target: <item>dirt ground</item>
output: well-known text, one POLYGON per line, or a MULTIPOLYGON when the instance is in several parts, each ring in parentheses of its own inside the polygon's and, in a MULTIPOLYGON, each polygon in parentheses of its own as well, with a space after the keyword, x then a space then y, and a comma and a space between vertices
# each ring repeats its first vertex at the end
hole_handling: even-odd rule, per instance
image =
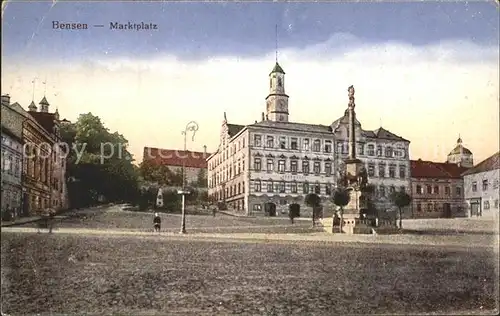
POLYGON ((479 312, 496 308, 498 296, 496 281, 498 256, 486 248, 476 250, 425 246, 338 244, 287 242, 214 242, 190 240, 147 239, 134 237, 114 237, 66 235, 61 234, 1 233, 2 284, 2 312, 14 315, 25 314, 108 315, 323 315, 415 313, 472 311, 479 312))

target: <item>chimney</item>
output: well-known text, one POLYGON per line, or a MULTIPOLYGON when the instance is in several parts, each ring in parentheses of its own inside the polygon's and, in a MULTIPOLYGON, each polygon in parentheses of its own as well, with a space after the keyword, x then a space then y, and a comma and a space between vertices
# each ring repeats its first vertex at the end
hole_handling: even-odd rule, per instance
POLYGON ((204 150, 204 155, 206 155, 207 151, 207 146, 205 145, 203 146, 204 150))
POLYGON ((265 115, 263 111, 261 114, 262 121, 266 120, 265 119, 265 115))
POLYGON ((10 106, 10 96, 7 94, 1 96, 1 104, 3 105, 10 106))

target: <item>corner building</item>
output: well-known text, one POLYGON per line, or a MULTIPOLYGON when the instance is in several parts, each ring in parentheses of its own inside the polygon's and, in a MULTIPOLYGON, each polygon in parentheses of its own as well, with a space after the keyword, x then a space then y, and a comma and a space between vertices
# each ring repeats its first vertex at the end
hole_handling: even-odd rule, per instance
MULTIPOLYGON (((261 121, 250 125, 229 124, 225 112, 221 128, 219 145, 216 151, 207 158, 209 195, 213 201, 225 203, 230 210, 247 214, 266 214, 272 216, 287 213, 290 204, 299 204, 302 216, 310 215, 311 209, 304 205, 304 197, 309 193, 316 193, 321 197, 326 211, 331 209, 331 196, 335 188, 337 176, 336 170, 341 164, 340 156, 334 151, 339 127, 344 122, 344 118, 339 119, 330 125, 321 125, 289 122, 289 97, 285 92, 285 72, 277 62, 269 76, 269 94, 266 99, 266 113, 262 113, 261 121)), ((386 137, 393 133, 379 133, 369 132, 370 138, 386 137)), ((409 168, 409 160, 405 154, 405 171, 409 168)), ((342 141, 342 146, 347 146, 347 139, 339 135, 342 141)), ((406 154, 408 149, 408 142, 403 141, 406 154)), ((405 172, 404 185, 409 180, 405 172)))

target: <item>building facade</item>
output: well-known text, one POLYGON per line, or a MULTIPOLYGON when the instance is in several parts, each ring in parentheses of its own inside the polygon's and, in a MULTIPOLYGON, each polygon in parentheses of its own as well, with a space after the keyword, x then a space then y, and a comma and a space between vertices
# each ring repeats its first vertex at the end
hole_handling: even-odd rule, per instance
POLYGON ((6 211, 10 212, 9 218, 16 217, 21 214, 22 200, 22 188, 21 177, 23 142, 21 137, 7 127, 2 125, 1 134, 1 182, 1 204, 2 216, 6 211))
POLYGON ((464 196, 467 207, 467 215, 470 217, 485 217, 498 218, 499 210, 499 199, 500 159, 500 152, 496 153, 463 173, 464 183, 464 196))
POLYGON ((9 96, 2 96, 2 123, 13 125, 21 133, 23 144, 22 154, 23 158, 21 166, 22 202, 21 214, 27 216, 49 207, 57 210, 66 208, 68 204, 66 182, 66 154, 62 150, 59 133, 59 115, 57 110, 53 113, 49 113, 49 104, 44 96, 39 105, 40 111, 32 101, 26 112, 18 103, 10 104, 9 96), (4 117, 4 104, 7 109, 14 114, 4 117))
MULTIPOLYGON (((248 125, 229 124, 225 113, 221 128, 219 145, 215 153, 208 157, 208 178, 209 194, 215 201, 225 203, 229 209, 247 214, 264 214, 273 215, 287 212, 290 204, 298 204, 301 208, 301 213, 311 213, 310 209, 304 205, 304 198, 309 193, 317 193, 322 199, 323 205, 327 211, 332 209, 331 196, 336 186, 338 170, 342 168, 342 163, 348 152, 347 114, 329 125, 308 124, 289 122, 288 96, 285 92, 285 74, 282 67, 277 63, 269 75, 270 86, 269 94, 266 99, 266 114, 262 113, 261 121, 248 125)), ((394 188, 409 187, 409 167, 408 150, 409 142, 385 130, 365 131, 361 129, 358 121, 359 144, 363 149, 359 158, 365 160, 368 168, 371 164, 369 158, 375 161, 378 157, 375 149, 384 144, 394 144, 390 156, 380 156, 379 160, 390 160, 402 164, 402 180, 386 162, 387 173, 393 181, 381 182, 389 187, 394 183, 394 188)))
POLYGON ((465 210, 463 184, 461 173, 465 172, 468 168, 458 166, 458 164, 450 163, 438 163, 429 161, 417 160, 411 160, 411 166, 412 188, 412 218, 442 218, 461 217, 465 216, 465 210))

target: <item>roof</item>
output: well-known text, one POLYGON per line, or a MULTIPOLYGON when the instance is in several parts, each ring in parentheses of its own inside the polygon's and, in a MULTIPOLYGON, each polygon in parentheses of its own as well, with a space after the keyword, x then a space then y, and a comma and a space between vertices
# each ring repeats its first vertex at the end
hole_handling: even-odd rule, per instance
POLYGON ((12 131, 8 128, 2 125, 1 128, 2 135, 3 134, 5 134, 14 139, 20 143, 22 144, 24 143, 23 140, 12 131))
POLYGON ((290 122, 278 122, 267 120, 264 121, 259 122, 249 125, 250 126, 259 127, 272 128, 295 131, 313 132, 320 133, 327 133, 332 134, 332 126, 313 124, 300 123, 290 122))
POLYGON ((461 178, 461 174, 469 168, 461 167, 456 164, 450 163, 441 163, 429 161, 424 161, 420 159, 418 160, 410 160, 411 168, 411 178, 429 178, 456 179, 461 178))
POLYGON ((500 152, 497 152, 491 156, 481 162, 475 166, 462 173, 462 176, 474 174, 493 170, 500 169, 500 152))
POLYGON ((459 144, 448 154, 451 155, 463 153, 464 154, 472 155, 472 152, 468 149, 463 146, 464 145, 459 144))
POLYGON ((174 166, 182 166, 194 168, 207 168, 207 163, 206 158, 211 154, 201 152, 166 149, 162 149, 149 147, 144 147, 143 161, 154 161, 152 162, 159 165, 174 166))
POLYGON ((239 133, 245 126, 246 125, 229 124, 227 124, 228 128, 228 132, 230 137, 232 137, 239 133))
POLYGON ((39 104, 44 105, 49 105, 49 104, 45 96, 44 96, 42 100, 41 100, 39 104))
POLYGON ((57 120, 54 113, 42 112, 31 112, 30 110, 29 114, 50 134, 52 134, 54 130, 54 126, 56 125, 57 120))
POLYGON ((282 68, 278 63, 277 61, 273 69, 270 74, 275 73, 280 73, 285 74, 284 70, 282 68))
MULTIPOLYGON (((404 139, 404 138, 393 133, 381 127, 373 131, 365 130, 361 129, 361 133, 364 137, 378 139, 383 139, 396 141, 400 141, 409 142, 409 140, 404 139)), ((349 114, 347 109, 346 109, 343 116, 333 122, 331 125, 335 130, 342 124, 349 124, 349 114)), ((355 125, 361 127, 359 120, 355 116, 355 125)))

